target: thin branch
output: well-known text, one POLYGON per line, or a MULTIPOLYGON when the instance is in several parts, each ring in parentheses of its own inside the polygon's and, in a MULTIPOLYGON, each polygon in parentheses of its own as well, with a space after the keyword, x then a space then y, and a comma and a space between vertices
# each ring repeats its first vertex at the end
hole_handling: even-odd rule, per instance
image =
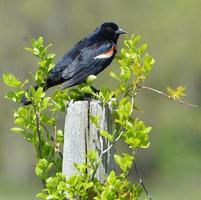
MULTIPOLYGON (((133 161, 131 165, 129 170, 128 170, 126 175, 125 178, 126 179, 130 174, 132 168, 134 165, 134 169, 138 179, 142 187, 149 199, 150 200, 152 200, 151 196, 148 191, 138 171, 138 169, 135 161, 133 161)), ((132 153, 134 160, 135 158, 135 151, 133 151, 132 153)))
POLYGON ((60 145, 56 143, 56 135, 57 133, 56 126, 54 126, 54 137, 51 137, 51 139, 53 143, 55 148, 55 152, 58 152, 59 156, 60 154, 61 159, 63 159, 63 155, 61 151, 60 150, 60 145))
POLYGON ((98 160, 93 173, 90 180, 92 181, 94 178, 98 168, 101 162, 103 155, 109 151, 114 145, 115 143, 119 141, 123 134, 123 130, 116 139, 110 144, 108 148, 103 151, 102 150, 99 156, 98 160))
POLYGON ((199 107, 198 105, 190 104, 192 103, 185 102, 179 99, 175 98, 174 98, 171 96, 163 92, 153 88, 146 86, 138 86, 142 89, 146 89, 154 92, 164 96, 181 104, 193 107, 199 107))
MULTIPOLYGON (((134 169, 138 179, 143 189, 147 196, 148 196, 149 200, 152 200, 151 196, 148 191, 139 173, 137 167, 135 160, 134 160, 133 161, 129 169, 128 170, 126 176, 125 174, 125 179, 129 176, 132 168, 134 165, 134 169)), ((134 150, 132 151, 133 159, 136 159, 135 158, 135 151, 134 150)))
POLYGON ((101 157, 110 150, 114 145, 121 137, 123 134, 123 130, 116 139, 110 144, 108 148, 103 151, 101 152, 103 153, 101 153, 99 158, 103 158, 101 157))
POLYGON ((46 135, 47 138, 49 142, 52 141, 52 137, 50 135, 48 130, 46 126, 41 122, 41 125, 45 131, 46 135))
POLYGON ((138 178, 140 183, 142 187, 149 199, 150 200, 152 200, 151 196, 148 191, 139 173, 137 167, 136 163, 134 160, 133 164, 137 177, 138 178))
MULTIPOLYGON (((105 106, 103 106, 102 115, 101 124, 99 132, 103 130, 104 130, 104 124, 106 111, 105 106)), ((100 151, 102 152, 104 148, 103 139, 102 135, 101 137, 100 135, 100 151)))
POLYGON ((34 105, 34 111, 36 118, 36 127, 38 138, 38 146, 39 154, 39 158, 42 158, 42 145, 41 147, 42 143, 41 135, 40 128, 40 112, 39 114, 36 110, 36 108, 34 105))
POLYGON ((133 111, 134 101, 134 97, 132 95, 131 100, 131 110, 129 115, 132 115, 133 111))
MULTIPOLYGON (((48 137, 49 142, 52 142, 54 146, 55 150, 55 152, 59 152, 58 153, 63 160, 63 155, 59 148, 59 147, 56 143, 54 137, 56 136, 52 137, 54 136, 50 136, 49 132, 46 126, 42 123, 41 124, 41 125, 44 129, 46 133, 47 139, 48 137)), ((54 127, 54 134, 55 132, 55 125, 54 127)))
MULTIPOLYGON (((38 138, 38 146, 39 158, 42 158, 42 141, 40 129, 40 114, 41 113, 37 112, 35 104, 33 107, 34 108, 34 112, 36 117, 36 127, 38 138)), ((45 189, 46 185, 45 180, 43 179, 42 178, 42 183, 45 189)))

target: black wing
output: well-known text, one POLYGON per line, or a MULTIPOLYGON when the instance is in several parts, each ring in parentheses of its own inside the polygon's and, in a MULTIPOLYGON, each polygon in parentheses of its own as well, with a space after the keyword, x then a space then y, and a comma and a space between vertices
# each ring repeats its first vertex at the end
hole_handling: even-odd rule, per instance
POLYGON ((65 54, 59 60, 50 72, 50 73, 46 82, 46 87, 48 88, 59 84, 64 82, 65 80, 62 76, 62 74, 63 70, 67 67, 80 55, 80 51, 86 43, 87 39, 85 39, 80 41, 77 44, 65 54))
POLYGON ((66 80, 64 84, 64 88, 72 86, 78 84, 82 82, 90 75, 95 75, 102 71, 104 69, 110 64, 113 59, 114 55, 108 58, 102 58, 100 59, 95 57, 108 51, 112 48, 113 48, 113 43, 108 42, 105 42, 91 46, 89 46, 80 50, 80 54, 74 59, 72 63, 67 66, 66 67, 63 71, 62 73, 62 77, 66 80))
POLYGON ((72 64, 77 57, 79 57, 81 53, 81 50, 92 45, 92 44, 96 43, 97 39, 97 35, 96 33, 92 33, 85 38, 81 40, 76 44, 75 44, 73 48, 72 48, 66 53, 62 56, 50 72, 46 82, 46 89, 48 89, 48 88, 62 83, 66 81, 66 79, 62 76, 62 72, 72 64))

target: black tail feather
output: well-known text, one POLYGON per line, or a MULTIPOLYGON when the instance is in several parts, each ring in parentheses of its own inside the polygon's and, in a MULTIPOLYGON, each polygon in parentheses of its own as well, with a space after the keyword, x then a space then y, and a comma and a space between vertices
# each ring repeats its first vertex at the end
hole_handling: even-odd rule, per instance
MULTIPOLYGON (((27 99, 25 95, 26 94, 24 94, 21 99, 21 104, 25 105, 29 105, 33 103, 32 102, 28 100, 27 99)), ((36 91, 39 87, 40 86, 34 86, 34 88, 36 91)), ((28 91, 28 90, 27 89, 27 91, 28 91)))

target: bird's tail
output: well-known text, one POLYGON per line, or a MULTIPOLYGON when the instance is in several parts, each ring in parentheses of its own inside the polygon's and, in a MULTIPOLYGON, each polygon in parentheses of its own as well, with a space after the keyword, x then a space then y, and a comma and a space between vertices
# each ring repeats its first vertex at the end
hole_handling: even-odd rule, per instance
MULTIPOLYGON (((21 103, 24 105, 29 105, 33 103, 29 100, 28 101, 25 95, 25 94, 22 96, 21 103)), ((34 86, 34 88, 36 91, 39 87, 40 86, 34 86)), ((27 89, 27 91, 28 91, 28 90, 27 89)))
MULTIPOLYGON (((27 100, 26 96, 24 95, 26 94, 24 94, 21 99, 21 104, 25 105, 29 105, 33 103, 29 100, 27 100)), ((46 91, 48 88, 45 86, 43 86, 43 91, 46 91)), ((34 86, 35 91, 36 90, 40 87, 36 85, 37 86, 34 86)), ((27 91, 28 91, 28 90, 27 89, 27 91)))

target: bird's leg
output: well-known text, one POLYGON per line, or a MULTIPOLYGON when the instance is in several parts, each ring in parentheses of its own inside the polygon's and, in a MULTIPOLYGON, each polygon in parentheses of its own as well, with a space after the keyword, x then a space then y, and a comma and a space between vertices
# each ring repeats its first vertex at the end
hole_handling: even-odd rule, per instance
POLYGON ((100 90, 96 89, 95 87, 91 86, 92 91, 95 93, 99 93, 100 90))

